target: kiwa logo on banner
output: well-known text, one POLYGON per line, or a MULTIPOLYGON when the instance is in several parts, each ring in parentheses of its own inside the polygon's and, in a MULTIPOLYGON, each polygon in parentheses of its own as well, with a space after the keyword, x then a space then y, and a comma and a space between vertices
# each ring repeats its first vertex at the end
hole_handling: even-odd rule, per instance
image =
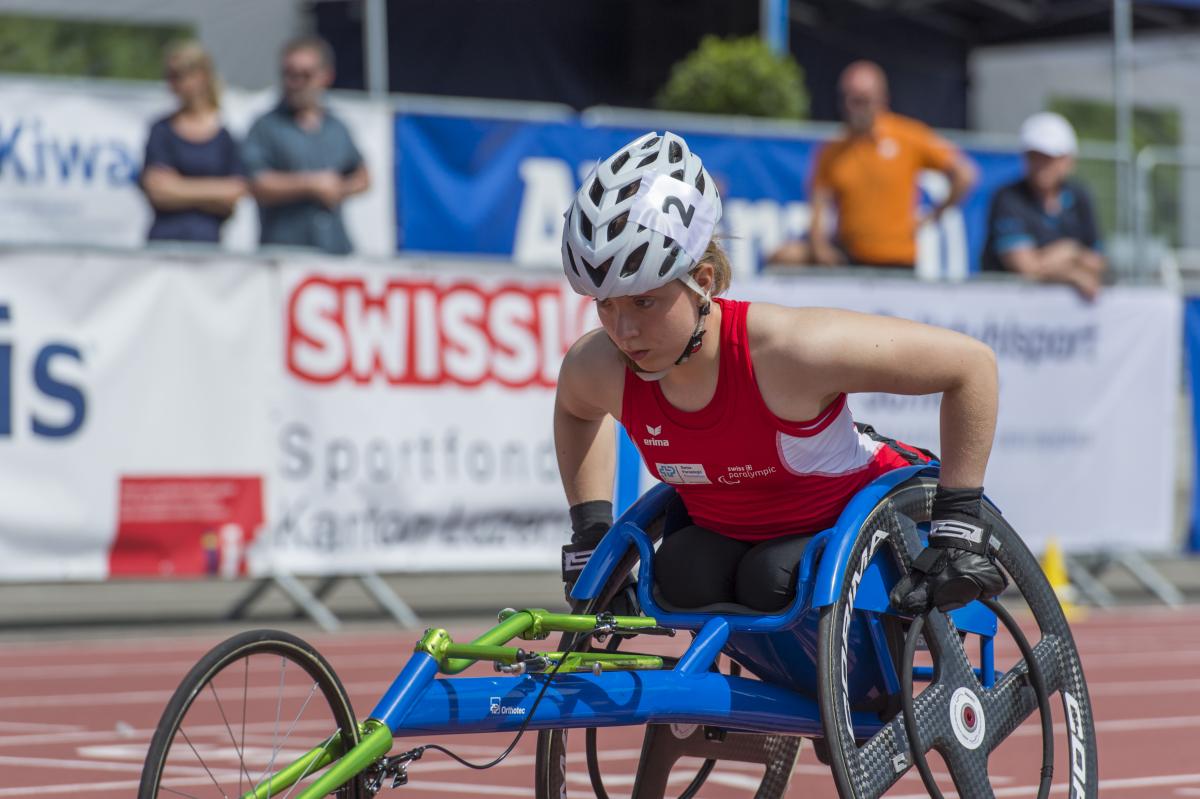
POLYGON ((482 281, 443 283, 425 280, 395 279, 374 290, 362 279, 333 280, 312 276, 297 285, 288 299, 286 360, 289 373, 303 381, 326 384, 346 380, 364 384, 379 380, 395 385, 455 385, 470 387, 493 383, 513 388, 531 386, 554 387, 562 355, 579 334, 596 323, 589 302, 557 282, 490 285, 482 281))
POLYGON ((96 184, 121 188, 132 186, 136 181, 139 172, 140 156, 135 142, 103 137, 84 137, 72 131, 57 130, 39 118, 0 118, 0 179, 11 179, 20 184, 80 184, 84 186, 96 184))

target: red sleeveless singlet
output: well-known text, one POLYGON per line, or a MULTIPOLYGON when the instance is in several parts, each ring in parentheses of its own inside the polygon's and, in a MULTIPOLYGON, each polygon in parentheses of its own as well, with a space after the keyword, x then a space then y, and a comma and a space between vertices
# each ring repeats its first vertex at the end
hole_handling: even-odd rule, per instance
POLYGON ((898 452, 858 431, 842 393, 814 419, 801 422, 783 420, 768 409, 759 391, 748 346, 746 320, 749 303, 716 298, 722 309, 719 374, 716 392, 707 406, 696 412, 684 412, 669 404, 658 382, 643 381, 627 368, 624 383, 621 420, 651 473, 675 487, 695 523, 738 540, 759 541, 785 535, 817 532, 832 526, 852 495, 881 474, 910 463, 898 452))

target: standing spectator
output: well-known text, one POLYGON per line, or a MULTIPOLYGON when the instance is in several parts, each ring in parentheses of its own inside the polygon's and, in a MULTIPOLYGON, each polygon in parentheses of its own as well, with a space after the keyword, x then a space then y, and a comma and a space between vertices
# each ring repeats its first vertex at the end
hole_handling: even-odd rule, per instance
POLYGON ((1077 149, 1076 134, 1069 122, 1056 112, 1040 112, 1026 119, 1020 132, 1027 173, 1019 180, 1003 187, 993 197, 989 212, 988 235, 983 258, 983 269, 990 271, 1012 271, 1036 280, 1069 284, 1088 300, 1096 298, 1107 267, 1106 259, 1099 250, 1099 237, 1090 196, 1082 185, 1068 179, 1074 168, 1077 149))
POLYGON ((243 156, 259 208, 261 244, 311 247, 335 254, 347 254, 353 249, 340 212, 344 199, 368 190, 370 182, 367 168, 345 125, 323 105, 324 93, 333 81, 332 51, 326 42, 316 37, 305 37, 288 42, 282 53, 283 97, 277 106, 255 121, 243 145, 243 156))
POLYGON ((147 236, 150 241, 168 240, 219 243, 221 225, 233 212, 237 202, 247 191, 237 146, 229 132, 222 126, 219 115, 219 85, 209 54, 196 41, 185 41, 168 47, 164 61, 165 80, 180 104, 173 113, 156 121, 149 132, 140 184, 154 211, 154 219, 147 236))
POLYGON ((773 262, 844 264, 912 268, 916 259, 916 230, 923 221, 937 219, 947 208, 958 203, 974 185, 976 175, 973 165, 959 150, 918 121, 889 112, 887 78, 878 64, 858 60, 844 70, 839 81, 845 125, 844 133, 818 152, 812 178, 810 198, 812 213, 809 241, 787 243, 768 259, 773 262), (950 192, 944 201, 931 210, 926 219, 917 219, 917 177, 924 168, 943 172, 950 181, 950 192), (829 206, 836 206, 838 220, 836 237, 830 236, 829 206))

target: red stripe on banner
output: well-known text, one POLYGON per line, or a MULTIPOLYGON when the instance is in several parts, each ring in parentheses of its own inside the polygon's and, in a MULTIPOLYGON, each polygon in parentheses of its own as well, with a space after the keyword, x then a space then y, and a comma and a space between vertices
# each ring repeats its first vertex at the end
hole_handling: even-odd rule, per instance
POLYGON ((245 554, 263 524, 262 478, 258 476, 197 476, 141 477, 121 476, 117 534, 109 555, 110 576, 193 576, 219 574, 230 577, 245 573, 245 554))

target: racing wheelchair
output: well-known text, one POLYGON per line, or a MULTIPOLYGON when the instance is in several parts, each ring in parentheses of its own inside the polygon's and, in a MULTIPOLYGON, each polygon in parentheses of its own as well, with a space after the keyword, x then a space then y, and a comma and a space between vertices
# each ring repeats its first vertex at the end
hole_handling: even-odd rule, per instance
POLYGON ((265 630, 240 634, 215 647, 186 676, 166 708, 148 749, 138 799, 175 796, 272 797, 367 799, 386 785, 401 786, 424 751, 447 749, 431 744, 391 755, 395 737, 538 730, 533 792, 540 799, 568 795, 567 731, 586 729, 588 776, 598 797, 607 796, 596 748, 597 727, 647 725, 632 793, 635 799, 664 796, 672 766, 684 755, 705 760, 681 796, 694 796, 717 760, 741 760, 766 767, 755 797, 783 796, 805 737, 829 766, 841 798, 878 797, 914 767, 932 796, 941 796, 926 755, 937 751, 959 796, 971 799, 993 797, 988 756, 1036 711, 1041 718, 1042 747, 1039 797, 1064 784, 1071 798, 1098 796, 1095 729, 1082 667, 1065 617, 1036 560, 994 505, 985 501, 995 559, 1010 577, 1012 594, 1026 605, 1037 639, 1030 643, 1004 606, 986 598, 949 613, 904 616, 889 605, 888 593, 924 547, 937 473, 935 464, 890 471, 863 489, 844 510, 835 526, 814 536, 800 563, 795 597, 783 611, 765 615, 734 604, 682 610, 668 606, 653 587, 653 544, 670 531, 681 504, 669 485, 656 485, 623 513, 600 544, 574 587, 572 613, 502 610, 498 625, 469 644, 455 642, 444 629, 430 630, 365 721, 357 721, 342 684, 323 657, 294 635, 265 630), (621 650, 638 636, 689 634, 692 641, 677 658, 621 650), (1051 696, 1061 700, 1068 762, 1055 775, 1051 696), (608 613, 618 596, 633 593, 641 607, 638 616, 608 613), (546 639, 561 632, 557 651, 535 652, 509 643, 546 639), (479 660, 493 662, 494 676, 454 677, 479 660), (1011 657, 995 645, 1001 623, 1017 645, 1011 657), (727 674, 716 668, 723 653, 730 664, 727 674))

